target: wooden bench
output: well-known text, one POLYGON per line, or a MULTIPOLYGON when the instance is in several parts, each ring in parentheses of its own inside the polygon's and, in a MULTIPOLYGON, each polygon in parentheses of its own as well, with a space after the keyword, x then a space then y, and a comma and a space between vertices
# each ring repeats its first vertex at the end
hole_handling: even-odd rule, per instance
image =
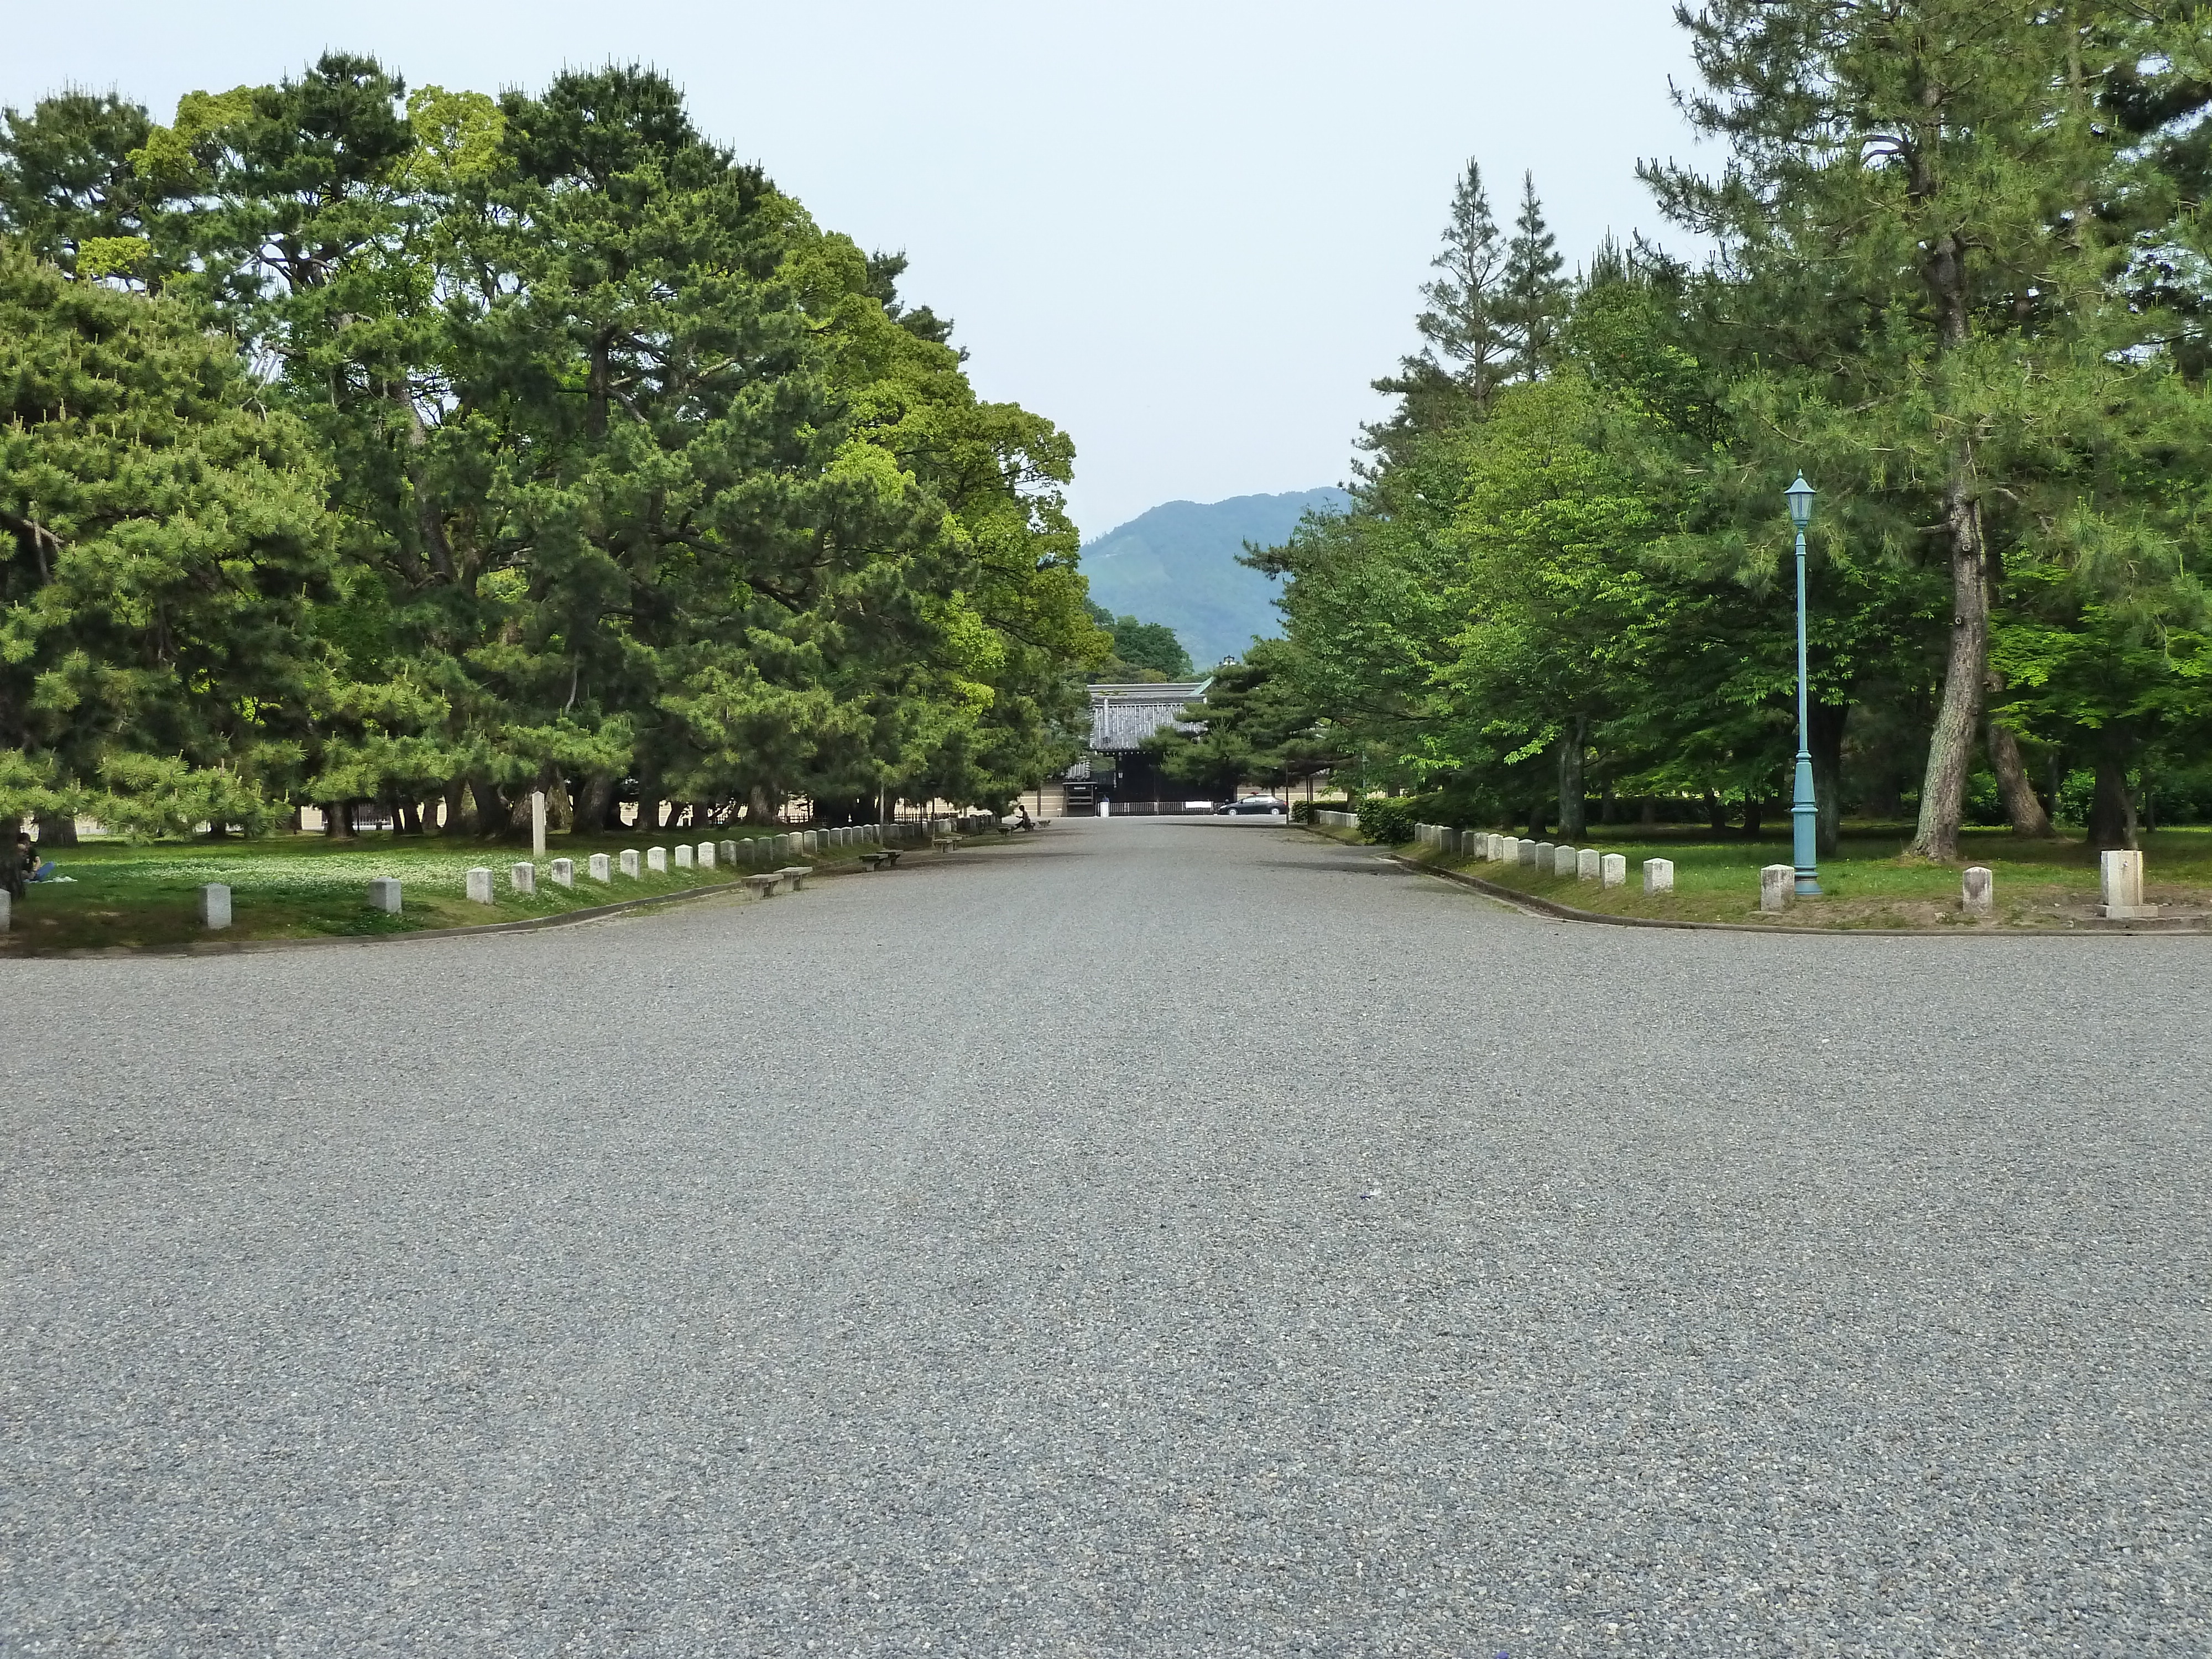
POLYGON ((814 872, 812 867, 808 866, 787 866, 775 873, 788 879, 794 892, 802 890, 806 878, 814 872))
POLYGON ((777 872, 748 875, 744 878, 745 884, 754 889, 757 897, 764 898, 774 896, 781 884, 781 877, 777 872))
POLYGON ((873 872, 881 867, 887 860, 887 855, 881 852, 863 852, 857 856, 867 872, 873 872))

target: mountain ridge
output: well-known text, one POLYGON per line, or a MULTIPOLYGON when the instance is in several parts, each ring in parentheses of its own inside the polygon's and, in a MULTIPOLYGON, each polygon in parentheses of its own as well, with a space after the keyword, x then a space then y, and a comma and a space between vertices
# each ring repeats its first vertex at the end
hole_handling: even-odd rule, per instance
POLYGON ((1241 655, 1254 638, 1279 634, 1279 615, 1273 608, 1277 581, 1237 562, 1247 540, 1267 546, 1284 541, 1306 512, 1342 507, 1350 498, 1339 488, 1235 496, 1211 503, 1176 501, 1161 503, 1083 544, 1081 561, 1093 601, 1115 613, 1172 627, 1202 673, 1224 658, 1241 655))

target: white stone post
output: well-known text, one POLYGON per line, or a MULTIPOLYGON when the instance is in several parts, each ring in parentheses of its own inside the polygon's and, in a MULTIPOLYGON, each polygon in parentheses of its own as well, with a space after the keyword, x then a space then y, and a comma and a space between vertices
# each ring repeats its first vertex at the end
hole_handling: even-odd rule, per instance
POLYGON ((2101 914, 2108 920, 2145 920, 2157 916, 2159 907, 2144 902, 2142 885, 2143 854, 2138 850, 2114 850, 2103 853, 2100 859, 2101 914))
POLYGON ((551 860, 549 870, 549 880, 565 889, 573 889, 574 884, 573 860, 566 857, 551 860))
POLYGON ((694 867, 694 849, 690 844, 678 844, 674 850, 675 866, 678 869, 687 870, 694 867))
POLYGON ((734 868, 739 862, 738 848, 740 844, 734 840, 725 840, 718 845, 719 861, 721 866, 734 868))
POLYGON ((1981 916, 1990 916, 1994 915, 1994 888, 1993 872, 1984 866, 1970 866, 1963 872, 1960 904, 1968 914, 1981 916))
POLYGON ((512 888, 516 893, 523 895, 535 895, 535 866, 533 863, 518 860, 511 867, 510 877, 512 888))
POLYGON ((1625 855, 1618 854, 1603 854, 1601 864, 1601 885, 1606 888, 1621 887, 1626 885, 1627 861, 1625 855))
POLYGON ((646 857, 647 868, 650 872, 658 874, 665 873, 669 868, 667 848, 656 847, 647 850, 646 857))
POLYGON ((539 790, 533 792, 531 798, 533 859, 544 859, 547 852, 547 806, 545 792, 539 790))
POLYGON ((380 878, 371 880, 368 889, 368 904, 370 908, 390 915, 401 915, 403 906, 402 883, 395 878, 380 878))
POLYGON ((1534 843, 1533 853, 1529 860, 1539 875, 1549 876, 1553 873, 1553 855, 1556 850, 1556 843, 1540 842, 1534 843))
POLYGON ((1537 843, 1528 838, 1516 838, 1514 842, 1514 862, 1521 867, 1534 867, 1537 860, 1537 843))
POLYGON ((466 896, 469 901, 489 905, 495 903, 492 872, 488 866, 475 866, 466 872, 466 896))
POLYGON ((639 878, 641 874, 640 854, 636 848, 621 850, 619 856, 619 867, 623 876, 634 878, 639 878))
POLYGON ((203 927, 211 930, 226 929, 232 925, 232 894, 228 885, 218 883, 204 884, 199 888, 198 913, 203 927))
POLYGON ((1795 896, 1796 872, 1793 866, 1777 864, 1761 867, 1759 874, 1760 885, 1759 907, 1763 913, 1779 913, 1788 908, 1795 896))
POLYGON ((1578 851, 1576 874, 1579 880, 1589 881, 1601 879, 1603 854, 1595 848, 1583 848, 1578 851))
POLYGON ((1664 859, 1648 859, 1643 862, 1644 891, 1646 896, 1662 892, 1673 892, 1674 886, 1674 866, 1672 860, 1664 859))
POLYGON ((611 881, 611 861, 606 854, 596 854, 590 856, 587 865, 587 869, 590 878, 603 884, 611 881))

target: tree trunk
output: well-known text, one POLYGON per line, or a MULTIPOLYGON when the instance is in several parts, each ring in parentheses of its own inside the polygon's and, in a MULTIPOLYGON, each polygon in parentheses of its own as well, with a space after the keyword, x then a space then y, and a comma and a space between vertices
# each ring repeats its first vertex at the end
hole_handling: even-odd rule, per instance
POLYGON ((1842 751, 1850 706, 1814 702, 1810 705, 1808 746, 1812 759, 1816 804, 1816 854, 1822 858, 1834 857, 1838 854, 1840 833, 1842 751))
POLYGON ((594 441, 605 438, 607 434, 611 385, 611 332, 605 330, 594 334, 589 347, 586 390, 586 434, 594 441))
POLYGON ((38 845, 41 850, 76 847, 79 843, 74 813, 38 814, 36 819, 38 845))
POLYGON ((1763 831, 1763 799, 1753 792, 1747 792, 1744 806, 1743 833, 1747 840, 1757 840, 1763 831))
POLYGON ((614 780, 604 774, 586 775, 579 793, 574 815, 574 830, 580 834, 596 834, 606 830, 614 805, 614 780))
POLYGON ((1727 829, 1727 811, 1725 804, 1715 791, 1709 788, 1704 792, 1704 799, 1707 811, 1710 833, 1717 836, 1724 834, 1727 829))
POLYGON ((427 433, 420 411, 413 400, 411 385, 404 379, 391 383, 387 389, 388 396, 404 409, 408 424, 407 436, 410 456, 406 469, 417 516, 417 527, 431 568, 441 580, 451 581, 453 573, 453 562, 438 502, 427 484, 422 458, 427 445, 427 433))
POLYGON ((325 804, 324 810, 325 817, 325 837, 334 840, 354 839, 352 818, 353 800, 347 799, 325 804))
POLYGON ((489 841, 504 840, 511 834, 514 807, 496 786, 485 777, 476 776, 470 779, 470 789, 476 805, 477 832, 479 838, 489 841))
POLYGON ((1986 736, 1987 750, 2009 823, 2016 836, 2035 839, 2050 839, 2054 833, 2050 816, 2035 793, 2027 776, 2016 734, 1993 718, 1988 723, 1986 736))
POLYGON ((1559 781, 1559 816, 1562 836, 1571 841, 1581 841, 1587 827, 1583 777, 1588 717, 1577 714, 1570 720, 1567 730, 1560 738, 1558 761, 1559 781))
POLYGON ((1612 784, 1608 781, 1601 787, 1600 821, 1603 825, 1613 825, 1619 821, 1618 800, 1612 784))
POLYGON ((1641 828, 1647 829, 1656 828, 1657 822, 1657 805, 1656 797, 1647 795, 1640 799, 1638 823, 1641 828))
POLYGON ((447 781, 441 793, 446 814, 441 832, 447 836, 465 833, 468 828, 470 799, 465 778, 455 777, 447 781))
MULTIPOLYGON (((1978 494, 1974 450, 1970 438, 1961 442, 1950 459, 1943 499, 1954 590, 1954 614, 1943 691, 1928 751, 1917 831, 1907 854, 1934 860, 1956 860, 1966 788, 1988 669, 1989 563, 1978 494)), ((1947 232, 1923 244, 1922 276, 1936 307, 1939 357, 1965 348, 1971 336, 1966 245, 1956 234, 1947 232)), ((1908 190, 1916 204, 1929 198, 1936 187, 1924 155, 1915 155, 1908 190)), ((1944 94, 1932 82, 1923 94, 1932 108, 1944 94)))
POLYGON ((1955 475, 1947 489, 1946 518, 1951 532, 1954 613, 1945 681, 1935 726, 1930 735, 1917 832, 1907 853, 1927 860, 1948 861, 1957 859, 1966 790, 1971 769, 1987 662, 1989 601, 1987 565, 1982 538, 1979 507, 1970 492, 1970 460, 1955 475))
POLYGON ((2116 747, 2100 752, 2096 763, 2094 789, 2088 824, 2088 842, 2092 851, 2136 849, 2139 844, 2136 806, 2128 787, 2124 766, 2116 747))

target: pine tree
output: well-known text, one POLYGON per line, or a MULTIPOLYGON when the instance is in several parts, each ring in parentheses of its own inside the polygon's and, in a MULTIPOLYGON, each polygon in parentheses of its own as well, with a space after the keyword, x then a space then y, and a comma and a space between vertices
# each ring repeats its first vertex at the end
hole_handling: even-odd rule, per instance
POLYGON ((1401 408, 1389 422, 1367 428, 1367 446, 1389 456, 1415 433, 1434 430, 1486 407, 1502 375, 1510 343, 1497 318, 1498 285, 1504 258, 1477 160, 1470 159, 1457 183, 1442 248, 1431 264, 1441 274, 1420 289, 1426 306, 1414 321, 1424 343, 1417 355, 1402 359, 1399 374, 1373 381, 1375 389, 1401 398, 1401 408))
POLYGON ((1567 302, 1568 289, 1559 276, 1564 265, 1547 226, 1533 182, 1533 173, 1524 173, 1523 197, 1502 275, 1494 313, 1501 331, 1510 345, 1504 361, 1504 379, 1523 381, 1540 380, 1554 366, 1558 355, 1558 334, 1567 302))
POLYGON ((27 810, 63 818, 82 811, 125 830, 190 830, 196 822, 253 822, 268 817, 266 793, 289 786, 313 714, 334 688, 307 618, 310 602, 330 596, 337 526, 321 505, 325 476, 307 429, 286 414, 270 414, 234 346, 185 306, 74 281, 0 243, 0 822, 13 823, 27 810))
MULTIPOLYGON (((2071 510, 2085 470, 2105 466, 2143 334, 2112 304, 2091 207, 2112 174, 2116 143, 2081 94, 2082 6, 2050 14, 1990 7, 1984 0, 1714 0, 1686 20, 1706 88, 1684 100, 1694 124, 1732 143, 1732 159, 1718 180, 1668 167, 1647 171, 1669 214, 1720 242, 1728 270, 1745 285, 1737 308, 1765 345, 1737 396, 1759 406, 1756 425, 1795 433, 1802 464, 1857 477, 1896 501, 1899 521, 1917 524, 1949 570, 1948 644, 1912 850, 1929 859, 1954 859, 1985 703, 1992 609, 2009 535, 2030 536, 2071 510), (1852 349, 1838 355, 1818 337, 1832 317, 1859 327, 1852 349)), ((2125 60, 2125 42, 2112 40, 2103 61, 2125 60)))

